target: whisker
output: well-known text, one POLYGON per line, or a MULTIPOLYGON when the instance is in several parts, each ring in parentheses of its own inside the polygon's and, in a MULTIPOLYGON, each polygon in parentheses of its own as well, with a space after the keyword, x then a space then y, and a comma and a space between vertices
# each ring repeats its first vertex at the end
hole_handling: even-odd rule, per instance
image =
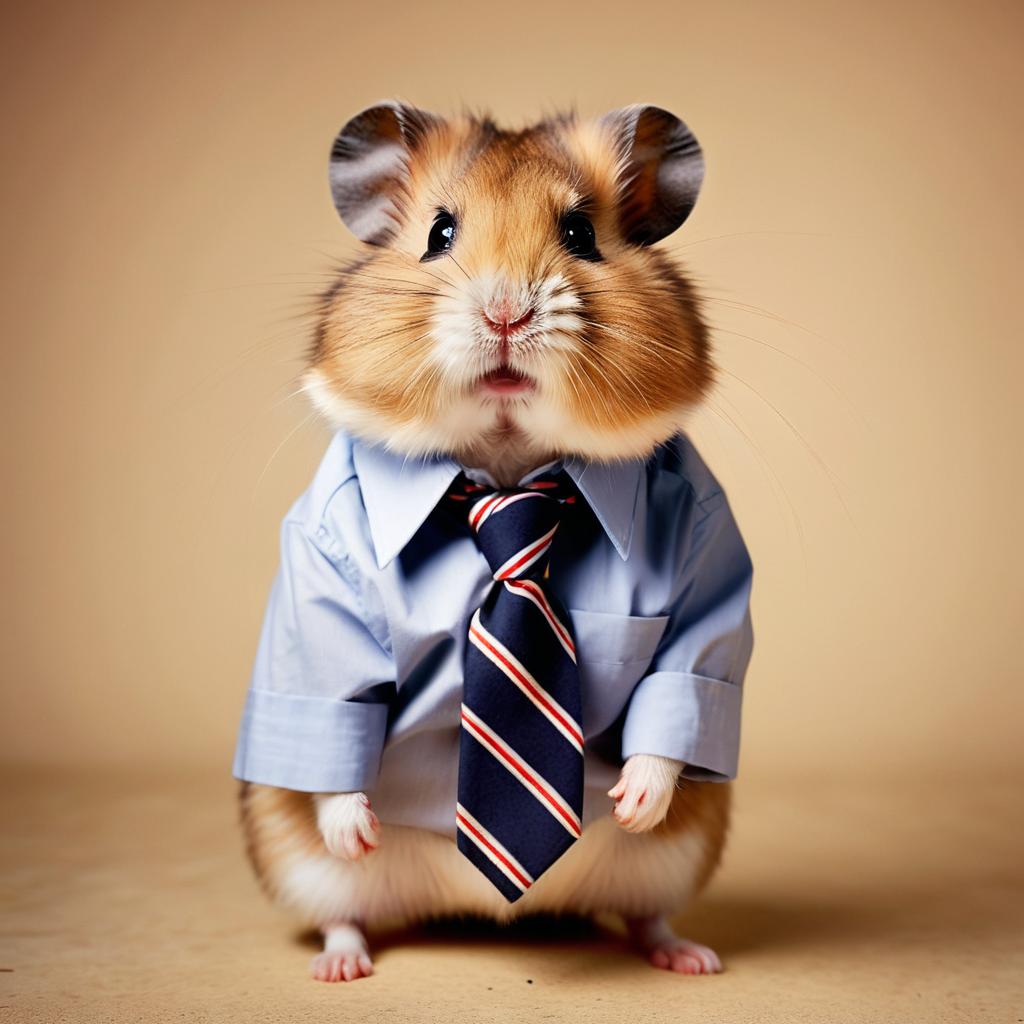
MULTIPOLYGON (((653 410, 647 397, 623 365, 615 365, 615 376, 619 378, 629 385, 636 393, 639 399, 649 413, 653 414, 653 410)), ((599 370, 601 369, 593 358, 581 348, 580 352, 589 363, 599 370)), ((615 388, 615 382, 602 372, 604 377, 611 387, 615 388)))
POLYGON ((865 425, 856 410, 837 386, 830 380, 808 363, 796 356, 759 338, 716 325, 711 329, 717 333, 723 333, 752 342, 777 353, 805 369, 830 390, 834 395, 842 400, 848 409, 852 413, 861 421, 861 425, 865 425))
POLYGON ((795 529, 806 581, 808 568, 804 527, 796 508, 783 482, 773 467, 764 450, 743 426, 736 407, 719 391, 717 397, 732 409, 735 417, 719 406, 712 395, 705 400, 708 411, 717 416, 739 433, 749 446, 777 498, 781 496, 795 529))
POLYGON ((681 251, 710 242, 740 237, 761 236, 798 237, 828 238, 833 236, 827 233, 814 232, 780 231, 766 230, 752 230, 754 231, 732 232, 693 240, 678 246, 681 251))
MULTIPOLYGON (((583 393, 587 399, 587 403, 596 420, 603 417, 610 418, 611 412, 607 402, 603 398, 600 407, 597 403, 592 389, 586 386, 590 382, 584 381, 582 373, 579 367, 575 366, 568 363, 569 371, 580 383, 583 387, 583 393)), ((580 392, 574 385, 574 389, 579 396, 580 392)))
POLYGON ((334 357, 341 353, 344 349, 357 350, 375 345, 396 335, 427 326, 432 323, 432 319, 427 316, 407 321, 399 326, 380 334, 361 334, 352 341, 352 331, 333 335, 332 340, 334 344, 329 354, 334 357))
POLYGON ((817 451, 803 436, 788 417, 779 410, 777 406, 741 377, 724 367, 720 367, 721 371, 734 380, 750 392, 779 418, 811 457, 826 474, 831 484, 832 488, 848 519, 852 524, 853 519, 841 489, 842 480, 832 470, 817 451))
POLYGON ((446 254, 453 262, 468 280, 472 283, 472 278, 459 263, 451 252, 450 250, 444 250, 446 254))
POLYGON ((277 456, 295 435, 318 415, 318 411, 313 409, 290 431, 274 450, 254 483, 250 498, 250 506, 255 500, 256 494, 263 480, 277 456))
POLYGON ((714 289, 706 288, 701 289, 700 302, 705 303, 715 303, 735 310, 752 314, 795 329, 826 342, 829 340, 805 325, 761 307, 738 300, 725 297, 720 294, 716 294, 714 289))

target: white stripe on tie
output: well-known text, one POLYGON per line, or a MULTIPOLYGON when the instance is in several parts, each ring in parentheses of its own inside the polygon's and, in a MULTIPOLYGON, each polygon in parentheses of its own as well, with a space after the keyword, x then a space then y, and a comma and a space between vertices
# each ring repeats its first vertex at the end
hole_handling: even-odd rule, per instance
POLYGON ((568 631, 554 612, 540 586, 531 580, 510 579, 504 582, 506 589, 532 601, 544 615, 560 643, 575 664, 576 656, 574 643, 568 631))
POLYGON ((545 535, 519 551, 505 562, 493 575, 495 581, 517 576, 526 570, 543 556, 551 545, 554 535, 558 527, 556 523, 545 535))
POLYGON ((490 506, 495 504, 502 499, 499 494, 493 492, 478 500, 471 508, 468 517, 471 526, 476 529, 490 506))
POLYGON ((579 817, 554 787, 538 773, 467 706, 462 703, 462 727, 487 750, 531 793, 574 838, 579 838, 582 830, 579 817))
POLYGON ((583 736, 580 726, 573 718, 500 641, 481 625, 479 608, 472 618, 469 630, 469 639, 502 673, 518 687, 572 745, 579 753, 583 754, 583 736))
POLYGON ((497 502, 487 508, 476 524, 476 528, 479 529, 482 523, 494 515, 520 500, 532 498, 543 498, 545 496, 539 492, 523 492, 506 495, 497 502))
POLYGON ((534 880, 517 859, 475 818, 471 815, 461 803, 457 803, 456 823, 460 831, 481 850, 484 855, 518 888, 524 893, 533 884, 534 880))

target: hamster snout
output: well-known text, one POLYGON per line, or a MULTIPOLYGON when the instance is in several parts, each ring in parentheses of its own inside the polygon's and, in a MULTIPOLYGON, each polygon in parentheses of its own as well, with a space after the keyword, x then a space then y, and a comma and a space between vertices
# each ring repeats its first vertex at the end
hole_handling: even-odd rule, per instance
MULTIPOLYGON (((506 399, 531 397, 538 387, 542 377, 549 379, 559 368, 543 365, 549 353, 558 347, 558 332, 575 326, 567 312, 578 305, 578 300, 562 293, 559 282, 544 282, 541 287, 531 287, 527 282, 515 281, 505 275, 486 273, 477 278, 474 288, 467 290, 466 301, 471 306, 478 303, 480 313, 479 326, 464 339, 467 372, 466 391, 482 396, 506 399)), ((450 334, 448 325, 442 320, 438 323, 439 343, 454 349, 459 343, 454 323, 450 334)), ((505 407, 506 414, 515 418, 516 408, 505 407)))
POLYGON ((513 300, 504 297, 497 301, 485 304, 482 311, 482 315, 486 325, 506 343, 511 336, 521 331, 529 325, 534 315, 534 308, 516 304, 513 300))
POLYGON ((521 340, 535 317, 535 309, 524 300, 503 295, 497 299, 484 304, 481 313, 485 328, 489 335, 486 347, 491 350, 496 339, 498 346, 495 355, 497 365, 479 377, 478 386, 483 393, 504 399, 527 394, 536 388, 536 380, 513 365, 513 353, 521 349, 521 340))

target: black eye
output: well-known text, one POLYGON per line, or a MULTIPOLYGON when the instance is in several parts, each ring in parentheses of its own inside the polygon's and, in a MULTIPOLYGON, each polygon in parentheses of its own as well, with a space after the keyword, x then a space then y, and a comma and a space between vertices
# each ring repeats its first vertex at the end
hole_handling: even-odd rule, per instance
POLYGON ((437 256, 451 248, 454 240, 456 227, 454 218, 446 212, 442 211, 435 218, 428 237, 427 250, 421 259, 425 260, 437 256))
POLYGON ((567 252, 582 259, 597 260, 601 258, 596 246, 596 234, 593 225, 587 215, 577 212, 567 214, 562 220, 561 225, 562 242, 567 252))

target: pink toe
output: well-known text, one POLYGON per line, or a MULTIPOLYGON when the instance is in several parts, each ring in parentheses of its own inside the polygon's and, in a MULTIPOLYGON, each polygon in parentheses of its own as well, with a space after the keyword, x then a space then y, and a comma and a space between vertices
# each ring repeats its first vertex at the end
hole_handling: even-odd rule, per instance
POLYGON ((689 974, 700 973, 701 967, 700 962, 693 956, 686 952, 681 950, 677 950, 672 954, 671 961, 673 971, 680 973, 689 974))
POLYGON ((656 967, 663 969, 669 968, 670 964, 670 959, 667 951, 660 947, 652 950, 650 954, 651 963, 656 967))
POLYGON ((705 970, 709 973, 714 973, 718 972, 722 969, 720 960, 714 952, 710 950, 704 950, 702 959, 705 966, 705 970))
POLYGON ((332 965, 330 961, 319 956, 312 961, 311 968, 312 977, 317 981, 328 982, 332 981, 331 974, 332 965))

